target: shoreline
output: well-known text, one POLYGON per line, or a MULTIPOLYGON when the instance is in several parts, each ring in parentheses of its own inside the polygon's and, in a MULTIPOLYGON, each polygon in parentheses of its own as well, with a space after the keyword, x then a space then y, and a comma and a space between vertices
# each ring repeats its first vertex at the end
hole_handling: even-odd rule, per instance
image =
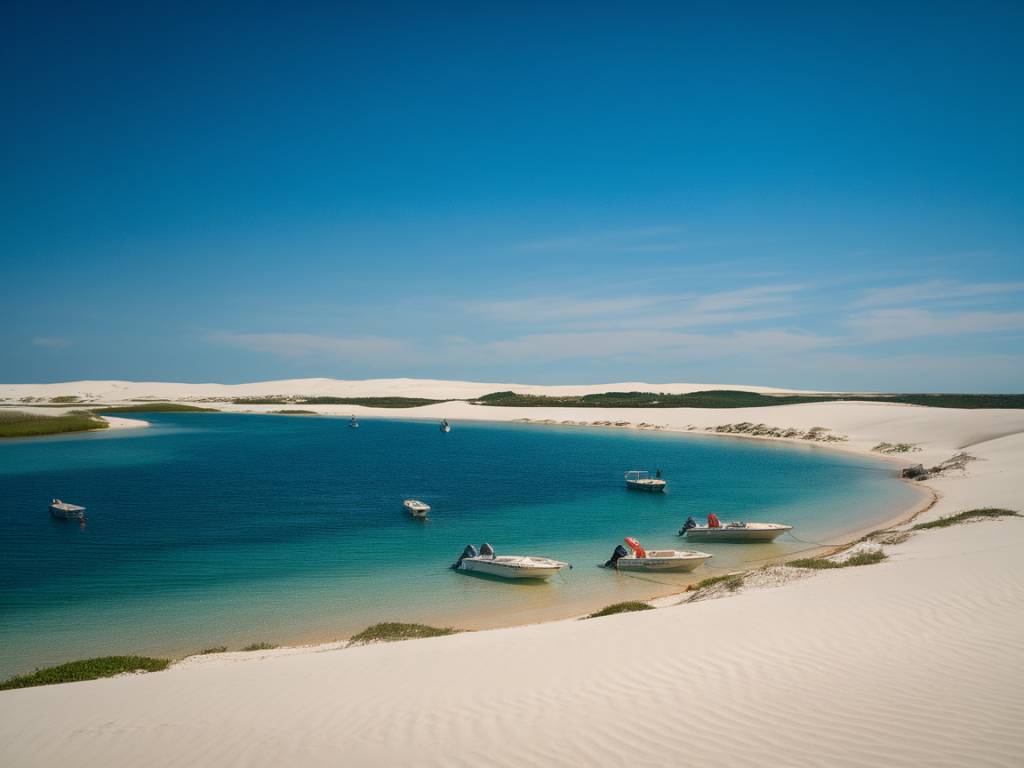
MULTIPOLYGON (((1015 766, 1024 747, 1024 687, 1019 673, 1019 639, 1024 631, 1024 520, 1007 518, 919 532, 880 544, 889 557, 877 565, 811 572, 807 578, 752 578, 736 592, 681 605, 671 596, 652 610, 584 621, 573 618, 403 642, 347 647, 339 642, 189 657, 164 672, 0 692, 0 739, 10 764, 71 764, 86 768, 157 760, 160 764, 281 765, 333 766, 341 753, 349 765, 409 764, 447 766, 486 760, 496 768, 523 764, 659 764, 682 747, 688 761, 759 767, 781 742, 785 763, 814 766, 825 753, 836 766, 958 764, 1015 766), (725 714, 742 713, 743 738, 723 744, 719 727, 680 728, 680 714, 697 704, 725 714), (523 748, 511 752, 489 748, 495 733, 523 748), (54 710, 63 712, 62 728, 53 728, 54 710)), ((986 506, 1024 511, 1024 412, 963 411, 844 403, 826 406, 774 406, 770 413, 662 413, 660 419, 709 426, 744 420, 800 427, 827 426, 850 439, 844 444, 811 444, 859 456, 933 466, 966 449, 977 461, 922 482, 904 480, 929 496, 870 533, 986 506), (915 453, 886 456, 869 449, 883 441, 917 443, 915 453)), ((418 413, 423 420, 466 418, 451 407, 418 413)), ((355 411, 359 416, 395 418, 398 413, 355 411)), ((807 441, 713 433, 807 445, 807 441)), ((487 410, 501 422, 524 415, 487 410)), ((651 420, 619 412, 616 420, 651 420)), ((589 417, 574 408, 573 420, 589 417)))
MULTIPOLYGON (((617 595, 614 587, 570 600, 556 609, 547 604, 521 608, 508 620, 492 614, 471 614, 440 608, 422 618, 425 623, 455 626, 466 631, 483 631, 550 624, 574 619, 623 599, 651 602, 670 600, 687 594, 693 585, 705 579, 729 573, 747 572, 781 564, 799 558, 829 556, 854 546, 870 533, 907 523, 935 504, 937 496, 934 490, 920 483, 893 477, 918 491, 920 497, 910 504, 900 506, 881 521, 854 528, 828 542, 805 542, 788 533, 803 546, 795 550, 745 561, 740 570, 726 566, 710 566, 699 573, 673 574, 681 583, 665 583, 634 574, 622 575, 641 581, 650 581, 651 589, 627 596, 617 595)), ((485 410, 472 419, 473 423, 503 425, 518 423, 525 427, 543 426, 622 429, 666 434, 670 440, 691 435, 741 438, 810 449, 833 449, 840 454, 870 460, 887 459, 891 462, 901 462, 899 457, 852 449, 842 443, 671 428, 648 430, 633 425, 621 426, 602 424, 566 424, 546 422, 485 418, 485 410)), ((291 636, 299 641, 280 646, 276 650, 311 649, 315 651, 345 643, 358 629, 351 630, 342 635, 321 630, 307 635, 297 626, 291 636)), ((141 419, 106 416, 116 422, 110 429, 147 427, 151 424, 141 419)), ((160 654, 178 664, 196 655, 169 649, 160 654)), ((411 413, 414 409, 403 409, 408 415, 393 420, 432 422, 432 417, 411 413)), ((363 409, 375 411, 368 418, 385 420, 393 416, 389 409, 363 409)), ((225 638, 220 636, 197 640, 191 647, 215 644, 225 638)), ((315 413, 316 417, 344 420, 347 415, 334 413, 315 413)), ((222 411, 250 415, 283 415, 249 410, 222 411)), ((395 616, 390 620, 406 620, 401 616, 395 616)), ((685 547, 685 541, 674 545, 685 547)))

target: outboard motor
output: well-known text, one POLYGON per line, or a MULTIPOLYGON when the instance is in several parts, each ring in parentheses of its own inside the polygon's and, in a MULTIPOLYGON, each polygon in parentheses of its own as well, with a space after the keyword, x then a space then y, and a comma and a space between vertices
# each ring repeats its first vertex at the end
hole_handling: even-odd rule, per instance
POLYGON ((480 555, 484 557, 488 557, 495 558, 495 551, 492 546, 488 543, 482 543, 480 550, 480 555))
POLYGON ((611 557, 604 565, 605 568, 617 567, 617 561, 624 556, 628 555, 628 551, 621 544, 616 546, 611 557))
POLYGON ((475 547, 471 543, 465 547, 463 552, 455 563, 450 567, 453 569, 458 569, 465 558, 470 558, 477 557, 478 553, 475 547))
POLYGON ((689 530, 698 526, 697 522, 693 516, 689 516, 680 530, 678 535, 683 535, 689 530))

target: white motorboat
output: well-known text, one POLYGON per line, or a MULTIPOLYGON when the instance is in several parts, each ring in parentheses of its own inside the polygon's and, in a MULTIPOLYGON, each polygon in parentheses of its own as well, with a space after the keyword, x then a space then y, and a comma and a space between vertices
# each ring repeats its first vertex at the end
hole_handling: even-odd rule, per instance
POLYGON ((497 556, 490 545, 484 543, 478 553, 474 545, 468 545, 452 568, 457 570, 482 574, 508 579, 548 579, 563 569, 571 566, 567 563, 544 557, 512 555, 497 556))
POLYGON ((347 425, 351 428, 359 428, 359 424, 355 416, 353 415, 350 420, 349 424, 347 425))
POLYGON ((649 477, 649 472, 641 470, 633 470, 625 472, 624 477, 628 488, 636 490, 641 490, 649 492, 659 492, 664 491, 667 484, 660 476, 653 478, 649 477))
POLYGON ((415 519, 425 519, 430 510, 430 506, 423 502, 415 499, 407 499, 403 501, 403 505, 415 519))
POLYGON ((52 516, 59 519, 85 521, 85 516, 86 508, 84 507, 64 502, 58 499, 53 499, 49 508, 52 516))
POLYGON ((617 545, 610 559, 605 563, 605 567, 628 571, 687 572, 694 570, 714 555, 707 553, 689 550, 645 550, 636 539, 627 536, 624 540, 632 551, 628 551, 621 545, 617 545))
POLYGON ((448 419, 443 419, 440 425, 440 431, 444 433, 448 433, 451 431, 451 427, 447 420, 448 419))
POLYGON ((793 526, 775 523, 747 522, 738 521, 722 523, 712 514, 707 525, 700 525, 690 516, 678 533, 691 541, 740 543, 749 542, 765 543, 773 541, 785 532, 792 530, 793 526))

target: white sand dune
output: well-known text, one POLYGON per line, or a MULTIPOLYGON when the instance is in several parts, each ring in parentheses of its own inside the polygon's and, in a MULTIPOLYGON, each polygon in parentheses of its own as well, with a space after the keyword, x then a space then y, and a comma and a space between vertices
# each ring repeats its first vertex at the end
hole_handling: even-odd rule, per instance
POLYGON ((48 399, 63 396, 77 396, 85 400, 107 403, 144 399, 165 399, 185 402, 213 398, 226 399, 252 397, 325 396, 336 397, 419 397, 431 399, 459 399, 477 397, 500 391, 549 396, 595 394, 613 391, 637 391, 679 394, 712 389, 730 389, 764 393, 790 393, 799 391, 746 385, 624 382, 588 385, 559 385, 553 386, 418 379, 339 380, 327 378, 310 378, 238 384, 107 381, 79 381, 43 384, 0 384, 0 401, 15 402, 27 397, 48 399))
MULTIPOLYGON (((205 765, 240 766, 538 765, 907 766, 1018 766, 1024 750, 1024 557, 1024 519, 1007 518, 918 533, 901 545, 887 547, 890 559, 874 566, 821 573, 776 589, 745 590, 732 597, 589 621, 568 621, 379 646, 340 649, 334 646, 188 659, 163 673, 0 693, 0 763, 13 766, 205 765)), ((420 409, 419 417, 605 420, 655 423, 681 429, 747 421, 804 428, 822 425, 850 438, 843 448, 862 452, 881 441, 921 443, 921 452, 899 457, 905 463, 939 461, 964 448, 977 459, 965 469, 928 481, 940 498, 923 520, 986 505, 1024 510, 1024 412, 969 411, 851 402, 755 409, 609 412, 587 409, 485 409, 462 403, 420 409)))

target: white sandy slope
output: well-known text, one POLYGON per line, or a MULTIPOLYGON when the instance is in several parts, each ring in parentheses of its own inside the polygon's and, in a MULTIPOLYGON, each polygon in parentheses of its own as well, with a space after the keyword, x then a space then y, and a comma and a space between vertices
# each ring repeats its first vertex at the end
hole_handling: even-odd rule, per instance
POLYGON ((108 403, 137 400, 171 400, 184 402, 200 400, 263 397, 315 396, 346 397, 418 397, 432 399, 460 399, 476 397, 499 391, 514 391, 519 393, 551 396, 594 394, 612 391, 637 391, 679 394, 712 389, 733 389, 764 393, 792 393, 798 390, 743 385, 627 382, 586 385, 558 385, 552 386, 402 378, 369 380, 339 380, 327 378, 310 378, 238 384, 107 381, 78 381, 42 384, 0 384, 0 402, 15 402, 27 397, 49 399, 62 396, 77 396, 86 401, 108 403))
MULTIPOLYGON (((0 761, 6 765, 467 765, 627 765, 817 766, 1018 765, 1024 749, 1024 557, 1024 519, 1011 518, 919 533, 903 544, 887 548, 891 559, 875 566, 822 573, 777 589, 744 591, 732 597, 589 621, 567 621, 381 646, 340 649, 336 646, 193 658, 163 673, 0 693, 0 761)), ((1024 413, 1009 411, 964 411, 846 402, 724 411, 530 412, 532 418, 645 421, 675 427, 745 421, 800 427, 825 426, 850 437, 846 449, 863 451, 881 440, 922 443, 923 451, 901 460, 935 462, 963 448, 978 458, 967 471, 928 481, 941 498, 923 520, 982 505, 1024 509, 1024 413)), ((476 412, 468 404, 446 404, 449 418, 472 418, 476 412)), ((521 418, 522 409, 487 409, 489 418, 521 418)))

